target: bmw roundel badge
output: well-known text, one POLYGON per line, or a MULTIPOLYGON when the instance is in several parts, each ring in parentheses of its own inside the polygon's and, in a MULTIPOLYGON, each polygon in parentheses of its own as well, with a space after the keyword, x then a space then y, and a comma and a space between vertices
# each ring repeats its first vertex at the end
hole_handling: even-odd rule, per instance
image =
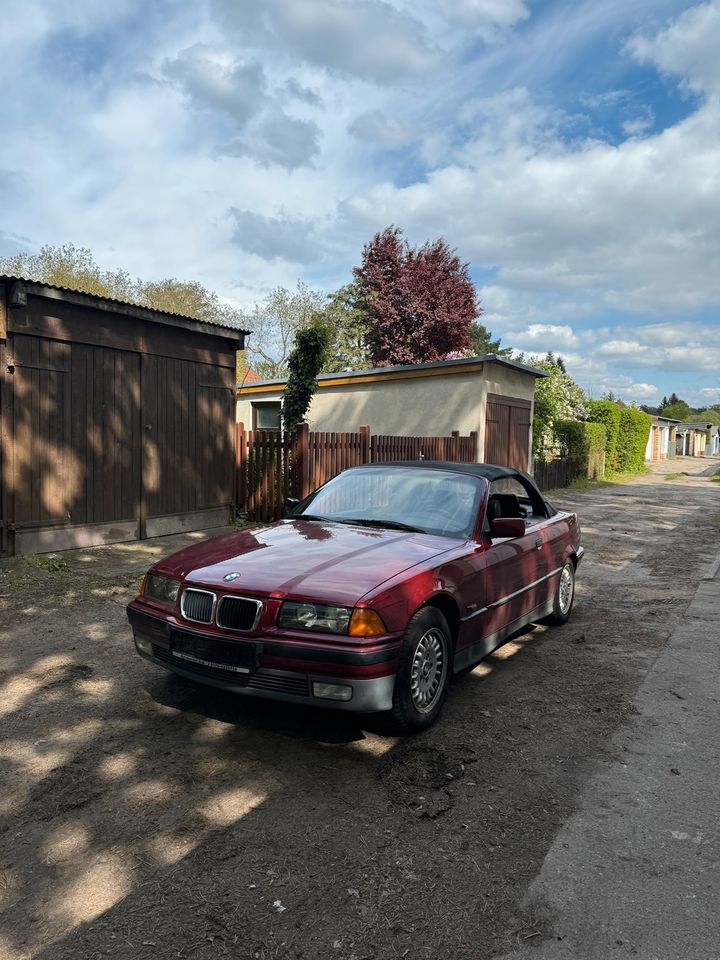
POLYGON ((227 574, 222 578, 226 582, 232 582, 240 577, 240 572, 232 572, 227 574))

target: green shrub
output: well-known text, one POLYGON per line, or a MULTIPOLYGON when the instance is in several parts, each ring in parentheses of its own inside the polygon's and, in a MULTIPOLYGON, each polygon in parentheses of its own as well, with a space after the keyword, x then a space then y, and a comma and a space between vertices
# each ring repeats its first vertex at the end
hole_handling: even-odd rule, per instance
POLYGON ((645 454, 652 420, 650 416, 642 411, 629 407, 621 408, 620 427, 616 450, 617 470, 628 472, 641 472, 645 465, 645 454))
POLYGON ((604 471, 604 459, 606 444, 606 427, 601 423, 572 420, 564 420, 556 422, 555 427, 556 435, 560 444, 562 455, 582 462, 587 476, 596 479, 601 477, 604 471))
POLYGON ((589 421, 603 425, 606 431, 605 452, 605 463, 606 469, 613 470, 619 469, 617 457, 617 452, 622 408, 612 401, 606 400, 590 400, 587 405, 588 409, 587 417, 589 421))

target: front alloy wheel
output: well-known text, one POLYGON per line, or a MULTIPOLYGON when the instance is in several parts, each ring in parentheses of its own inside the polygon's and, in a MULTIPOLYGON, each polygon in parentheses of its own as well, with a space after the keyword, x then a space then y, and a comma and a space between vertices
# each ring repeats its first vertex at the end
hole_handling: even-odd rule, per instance
POLYGON ((401 650, 391 713, 393 727, 400 733, 415 732, 430 726, 439 714, 446 695, 451 668, 452 646, 448 624, 440 611, 430 606, 420 610, 411 620, 401 650))

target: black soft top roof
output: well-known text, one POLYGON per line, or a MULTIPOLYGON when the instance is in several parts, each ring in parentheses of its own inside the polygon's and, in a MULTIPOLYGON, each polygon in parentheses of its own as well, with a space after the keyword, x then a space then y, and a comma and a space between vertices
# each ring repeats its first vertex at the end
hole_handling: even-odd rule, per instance
POLYGON ((376 467, 380 466, 385 467, 390 466, 407 467, 423 469, 439 469, 483 478, 491 482, 500 479, 528 475, 521 471, 503 466, 481 463, 466 463, 446 461, 416 460, 409 461, 390 461, 378 463, 361 465, 352 469, 359 469, 372 466, 376 467))

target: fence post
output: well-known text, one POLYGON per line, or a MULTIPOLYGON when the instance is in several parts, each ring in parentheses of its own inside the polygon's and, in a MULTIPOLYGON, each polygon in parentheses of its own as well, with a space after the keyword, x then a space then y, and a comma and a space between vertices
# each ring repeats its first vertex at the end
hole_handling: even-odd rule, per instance
POLYGON ((301 500, 308 496, 310 492, 309 485, 309 427, 307 423, 301 423, 297 428, 293 437, 293 464, 292 468, 293 476, 293 495, 301 500))
POLYGON ((478 462, 478 431, 471 431, 470 435, 472 451, 472 462, 478 462))
POLYGON ((451 431, 452 442, 451 446, 453 457, 454 462, 458 462, 460 460, 459 445, 460 432, 457 430, 451 431))
POLYGON ((242 511, 245 506, 245 472, 246 464, 245 435, 244 422, 237 422, 236 427, 235 460, 235 508, 236 512, 242 511))
POLYGON ((370 463, 370 425, 360 425, 359 429, 361 440, 361 463, 366 464, 370 463))

